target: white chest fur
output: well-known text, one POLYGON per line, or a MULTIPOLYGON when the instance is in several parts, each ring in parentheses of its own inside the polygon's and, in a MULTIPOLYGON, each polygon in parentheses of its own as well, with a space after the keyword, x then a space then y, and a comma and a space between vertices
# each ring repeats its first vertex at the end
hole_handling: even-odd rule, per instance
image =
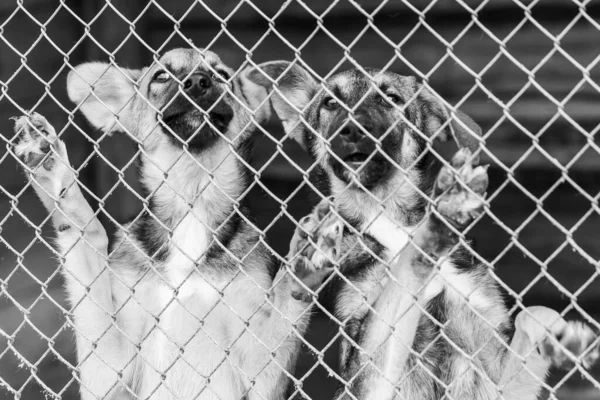
POLYGON ((236 199, 242 189, 239 167, 235 157, 227 146, 221 146, 195 157, 191 157, 174 148, 166 148, 158 154, 150 154, 144 164, 144 176, 145 184, 154 194, 156 217, 171 221, 171 237, 169 245, 169 257, 166 263, 166 270, 175 274, 174 279, 178 273, 186 277, 196 265, 201 264, 213 238, 213 229, 217 228, 219 221, 225 218, 231 213, 232 199, 236 199))
MULTIPOLYGON (((477 290, 477 286, 472 277, 467 274, 460 273, 450 259, 442 262, 439 270, 427 286, 424 295, 425 299, 431 299, 445 289, 449 295, 456 296, 457 301, 468 301, 472 306, 479 307, 485 307, 489 306, 489 299, 479 290, 477 290)), ((384 246, 387 250, 385 255, 386 259, 390 264, 394 263, 401 251, 408 243, 410 235, 416 227, 409 227, 401 226, 383 213, 374 218, 365 231, 372 236, 384 246)))
POLYGON ((206 209, 202 205, 199 207, 195 207, 186 214, 180 222, 174 229, 170 246, 170 255, 168 261, 168 269, 174 272, 180 270, 184 270, 188 271, 193 267, 195 263, 199 264, 207 251, 212 237, 212 233, 209 228, 209 220, 206 209))
POLYGON ((226 351, 230 346, 229 331, 223 327, 235 326, 235 320, 214 288, 195 273, 181 286, 175 300, 173 291, 164 285, 154 292, 153 296, 161 309, 159 322, 149 326, 142 346, 143 370, 144 382, 140 392, 140 398, 159 400, 171 398, 213 400, 224 398, 241 398, 244 391, 243 384, 238 373, 230 364, 230 356, 226 351))
POLYGON ((396 257, 408 242, 410 233, 414 230, 414 227, 408 227, 402 226, 388 217, 384 212, 375 216, 364 226, 367 226, 366 233, 372 236, 387 249, 386 252, 386 259, 391 260, 396 257))
POLYGON ((231 344, 230 332, 243 331, 244 325, 231 309, 234 302, 223 293, 230 283, 230 278, 206 263, 206 253, 213 243, 214 234, 221 221, 231 213, 232 199, 236 199, 243 188, 235 156, 231 155, 228 148, 218 149, 194 159, 174 148, 166 148, 143 164, 145 185, 154 193, 155 207, 152 212, 171 229, 167 245, 169 252, 159 271, 160 277, 150 280, 146 292, 137 294, 145 312, 149 311, 155 317, 148 320, 143 333, 142 353, 143 363, 141 398, 168 399, 175 393, 177 398, 215 399, 220 398, 242 398, 244 392, 240 378, 229 362, 229 356, 225 351, 231 344), (163 374, 167 376, 162 384, 163 374))
POLYGON ((210 309, 219 299, 218 290, 225 284, 217 281, 219 274, 203 265, 205 261, 206 254, 213 242, 213 233, 210 228, 212 220, 207 206, 200 198, 195 205, 174 229, 170 245, 169 255, 165 266, 166 276, 171 286, 178 289, 178 298, 185 299, 195 297, 199 306, 204 309, 210 309))

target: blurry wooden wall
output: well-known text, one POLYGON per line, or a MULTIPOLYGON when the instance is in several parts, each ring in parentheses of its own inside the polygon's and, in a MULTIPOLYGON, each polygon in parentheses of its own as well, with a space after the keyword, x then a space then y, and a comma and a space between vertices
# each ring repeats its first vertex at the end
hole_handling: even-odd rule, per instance
MULTIPOLYGON (((568 164, 574 155, 581 153, 583 157, 572 165, 573 170, 598 171, 598 154, 587 146, 598 142, 593 135, 586 137, 581 131, 594 133, 600 121, 598 84, 600 51, 599 5, 591 1, 582 14, 571 0, 542 0, 526 12, 510 0, 490 0, 477 13, 478 21, 455 0, 441 0, 431 6, 427 0, 391 1, 382 6, 375 0, 329 2, 320 0, 293 1, 282 11, 282 1, 254 0, 253 5, 235 0, 181 0, 157 1, 151 4, 138 0, 114 0, 108 6, 103 0, 65 1, 72 11, 65 9, 58 0, 24 0, 24 9, 17 10, 16 1, 0 3, 0 80, 2 84, 0 99, 0 132, 4 146, 13 136, 8 118, 32 107, 47 115, 57 128, 66 127, 67 111, 73 108, 65 95, 65 77, 70 65, 87 60, 107 60, 110 51, 118 62, 135 68, 152 62, 151 48, 160 52, 185 45, 187 40, 215 51, 232 67, 241 67, 250 58, 255 62, 300 57, 319 74, 326 75, 351 67, 349 58, 363 66, 386 68, 399 73, 422 76, 452 104, 458 104, 479 123, 487 134, 487 146, 507 167, 519 162, 519 169, 531 168, 557 170, 539 151, 533 151, 520 160, 535 140, 560 164, 568 164), (366 16, 376 10, 370 27, 366 16), (133 31, 123 17, 136 22, 133 31), (326 31, 319 28, 318 15, 326 31), (559 37, 554 42, 547 34, 559 37), (440 39, 452 44, 450 49, 440 39)), ((118 184, 118 174, 96 155, 92 163, 82 170, 82 177, 101 196, 114 190, 119 195, 108 198, 106 208, 121 222, 140 206, 128 189, 118 184)), ((121 169, 136 151, 124 137, 103 138, 98 148, 105 158, 121 169)), ((94 146, 81 132, 69 125, 65 131, 72 158, 77 165, 87 160, 94 146)), ((2 149, 0 184, 10 193, 15 193, 23 181, 10 157, 5 157, 2 149)), ((300 176, 281 156, 267 172, 268 176, 288 179, 300 176)), ((269 158, 275 147, 267 138, 260 138, 257 147, 257 164, 269 158)), ((97 140, 101 134, 90 129, 79 116, 74 120, 90 138, 97 140)), ((123 171, 126 181, 134 183, 134 166, 123 171)), ((307 159, 291 145, 299 164, 306 165, 307 159)), ((468 0, 461 3, 477 8, 481 1, 468 0)))

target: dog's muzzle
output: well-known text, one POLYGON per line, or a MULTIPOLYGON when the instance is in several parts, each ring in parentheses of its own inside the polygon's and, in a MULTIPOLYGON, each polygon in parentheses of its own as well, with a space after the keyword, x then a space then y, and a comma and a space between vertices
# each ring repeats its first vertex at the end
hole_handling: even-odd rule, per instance
POLYGON ((375 127, 374 123, 365 117, 359 116, 355 118, 356 122, 347 120, 338 126, 342 126, 336 129, 337 133, 331 140, 331 146, 332 150, 345 164, 354 169, 361 167, 372 153, 376 152, 376 143, 381 134, 379 127, 375 127))
POLYGON ((204 115, 208 115, 209 119, 218 130, 222 132, 225 127, 227 127, 233 117, 233 110, 226 102, 222 91, 213 81, 209 76, 203 73, 194 73, 183 82, 183 89, 185 95, 178 93, 175 98, 165 112, 163 118, 166 123, 179 117, 186 114, 192 114, 186 116, 192 118, 196 117, 202 120, 204 115))
POLYGON ((366 189, 370 189, 387 179, 393 170, 391 163, 385 158, 386 148, 390 143, 390 138, 383 138, 387 126, 384 121, 379 121, 376 115, 357 112, 353 120, 344 115, 340 115, 332 124, 329 132, 331 155, 329 159, 330 166, 337 177, 344 181, 348 182, 358 179, 366 189))
POLYGON ((184 95, 178 92, 168 108, 163 112, 163 121, 177 137, 172 139, 180 143, 187 142, 191 148, 200 149, 206 148, 213 144, 226 130, 234 116, 233 108, 227 103, 222 89, 205 74, 201 73, 195 73, 185 80, 183 86, 184 95))

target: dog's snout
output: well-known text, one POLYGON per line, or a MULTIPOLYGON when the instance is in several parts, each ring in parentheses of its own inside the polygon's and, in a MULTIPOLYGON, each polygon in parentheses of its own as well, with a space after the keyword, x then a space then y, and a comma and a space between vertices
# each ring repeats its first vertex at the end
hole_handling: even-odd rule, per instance
POLYGON ((366 121, 356 121, 359 123, 355 123, 349 120, 340 131, 340 136, 346 141, 352 143, 356 143, 362 140, 366 135, 372 131, 372 125, 366 121))
POLYGON ((193 97, 196 97, 204 95, 212 85, 210 77, 202 73, 196 73, 187 78, 184 82, 184 91, 193 97))

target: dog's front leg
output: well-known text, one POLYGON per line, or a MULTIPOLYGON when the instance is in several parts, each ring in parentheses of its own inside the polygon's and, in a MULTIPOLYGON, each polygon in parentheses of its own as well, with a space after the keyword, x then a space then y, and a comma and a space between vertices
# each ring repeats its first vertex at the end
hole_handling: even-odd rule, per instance
POLYGON ((252 316, 248 329, 253 335, 246 335, 247 344, 243 345, 247 352, 251 352, 246 358, 249 364, 245 369, 245 375, 253 381, 252 388, 248 393, 248 399, 283 399, 292 375, 296 357, 306 330, 317 293, 325 276, 331 272, 331 267, 338 256, 343 229, 342 221, 329 213, 327 205, 319 205, 313 213, 301 220, 292 240, 286 265, 282 265, 273 280, 273 284, 268 294, 268 301, 252 316))
POLYGON ((83 399, 108 398, 118 392, 121 380, 120 374, 126 367, 125 356, 112 320, 115 311, 112 299, 110 277, 107 268, 107 236, 104 229, 80 191, 75 174, 69 162, 65 145, 57 136, 54 129, 42 115, 32 112, 30 117, 24 116, 16 119, 15 131, 19 136, 13 151, 21 159, 32 186, 46 208, 51 214, 51 219, 57 235, 56 242, 74 318, 74 328, 77 338, 77 347, 83 399))
POLYGON ((498 385, 498 389, 501 394, 497 399, 520 400, 536 400, 550 367, 565 369, 572 369, 578 364, 587 369, 596 363, 600 355, 600 344, 597 334, 588 326, 581 322, 575 321, 566 321, 558 312, 544 307, 536 306, 526 308, 518 314, 515 323, 515 333, 504 360, 502 377, 498 385))
MULTIPOLYGON (((392 399, 401 384, 401 379, 410 355, 422 310, 427 300, 424 295, 424 290, 435 272, 438 264, 458 242, 459 236, 454 232, 469 225, 482 212, 483 200, 488 181, 486 170, 482 167, 473 168, 469 162, 470 152, 462 149, 452 160, 453 167, 460 170, 460 180, 456 181, 450 168, 443 168, 437 180, 434 194, 439 197, 436 202, 436 212, 430 211, 424 220, 412 233, 412 238, 390 263, 390 279, 364 319, 350 351, 346 371, 346 386, 339 398, 376 399, 392 399)), ((368 232, 383 244, 395 239, 388 237, 378 238, 377 229, 368 232)), ((399 235, 397 241, 404 241, 403 235, 399 235)))
POLYGON ((299 289, 297 282, 283 267, 274 279, 274 287, 270 290, 267 303, 260 307, 251 319, 242 341, 244 348, 245 359, 243 368, 244 374, 250 383, 250 389, 247 394, 248 400, 277 399, 284 399, 294 368, 301 343, 309 322, 312 305, 307 298, 295 298, 291 295, 299 289))

